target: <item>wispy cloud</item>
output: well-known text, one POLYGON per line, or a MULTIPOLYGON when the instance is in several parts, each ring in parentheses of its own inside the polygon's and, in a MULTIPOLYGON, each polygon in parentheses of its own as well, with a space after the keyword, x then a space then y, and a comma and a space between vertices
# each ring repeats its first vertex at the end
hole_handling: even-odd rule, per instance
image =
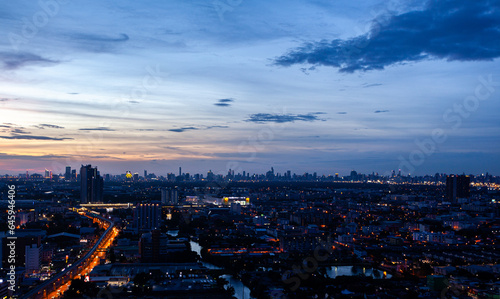
POLYGON ((190 130, 198 130, 200 129, 196 127, 192 127, 193 126, 189 127, 184 127, 180 128, 170 129, 167 131, 176 132, 184 132, 190 130))
POLYGON ((28 132, 23 129, 19 128, 13 128, 15 129, 11 129, 11 133, 16 134, 31 134, 31 132, 28 132))
POLYGON ((52 60, 35 54, 23 52, 25 53, 22 53, 0 52, 0 61, 2 64, 2 68, 8 70, 13 70, 21 68, 26 66, 33 65, 47 66, 57 64, 59 61, 52 60))
POLYGON ((231 106, 231 103, 234 102, 234 99, 230 98, 225 98, 227 99, 220 99, 215 103, 213 104, 220 107, 227 107, 231 106))
POLYGON ((98 127, 94 128, 81 128, 78 130, 83 131, 114 131, 116 130, 105 127, 98 127))
POLYGON ((25 160, 46 160, 62 158, 67 158, 67 156, 57 155, 11 155, 13 154, 0 153, 0 160, 14 160, 18 159, 25 160))
POLYGON ((167 131, 175 132, 179 132, 177 133, 193 130, 206 130, 220 128, 229 128, 228 126, 220 125, 215 125, 211 126, 190 126, 179 128, 170 129, 167 131))
POLYGON ((390 111, 388 110, 378 110, 374 111, 374 113, 385 113, 390 111))
POLYGON ((326 114, 322 112, 314 112, 316 113, 300 114, 276 114, 262 113, 254 114, 250 115, 246 121, 250 122, 261 123, 269 122, 282 123, 300 121, 305 121, 310 122, 324 120, 317 117, 320 114, 326 114))
POLYGON ((95 52, 109 52, 113 50, 116 46, 129 40, 129 36, 125 33, 121 33, 116 36, 113 36, 101 34, 75 33, 68 35, 71 40, 81 48, 88 51, 95 52))
POLYGON ((0 102, 5 102, 15 100, 20 100, 17 98, 0 98, 0 102))
POLYGON ((380 83, 366 84, 367 83, 363 84, 363 88, 366 88, 379 86, 384 85, 380 83))
POLYGON ((482 1, 428 1, 424 9, 411 11, 390 17, 386 23, 376 19, 369 33, 345 40, 339 39, 325 41, 310 42, 292 50, 282 56, 275 58, 274 63, 281 66, 289 66, 302 63, 327 66, 338 68, 340 72, 348 72, 374 70, 381 70, 390 65, 416 61, 435 59, 444 59, 450 61, 467 61, 490 60, 500 57, 500 4, 498 0, 486 0, 482 1))
POLYGON ((347 112, 337 112, 337 114, 343 115, 347 114, 347 112))
POLYGON ((48 124, 39 124, 38 126, 34 126, 40 129, 50 128, 55 129, 64 129, 64 127, 56 125, 48 124))
POLYGON ((74 138, 57 138, 45 136, 25 135, 16 135, 12 136, 0 136, 0 138, 5 139, 13 139, 32 140, 49 140, 58 141, 67 140, 71 140, 74 138))

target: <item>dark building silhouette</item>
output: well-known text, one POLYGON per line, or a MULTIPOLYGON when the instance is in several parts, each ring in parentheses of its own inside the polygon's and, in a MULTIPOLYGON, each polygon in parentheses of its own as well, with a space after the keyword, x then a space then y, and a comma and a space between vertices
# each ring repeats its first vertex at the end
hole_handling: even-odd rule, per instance
POLYGON ((142 234, 142 235, 139 241, 139 251, 141 258, 141 262, 146 263, 157 263, 166 262, 168 246, 168 239, 166 235, 162 234, 160 230, 152 230, 151 232, 142 234))
POLYGON ((452 203, 456 203, 458 198, 468 198, 470 195, 470 177, 465 175, 449 175, 446 179, 446 199, 452 203))
POLYGON ((65 170, 65 180, 71 180, 71 167, 69 166, 67 166, 65 170))
POLYGON ((98 167, 92 168, 90 164, 85 166, 83 164, 80 170, 81 195, 81 203, 102 202, 103 196, 103 180, 96 168, 98 167))
POLYGON ((161 206, 159 202, 152 203, 138 203, 134 212, 134 221, 135 227, 139 230, 150 230, 155 229, 160 227, 161 221, 161 206))

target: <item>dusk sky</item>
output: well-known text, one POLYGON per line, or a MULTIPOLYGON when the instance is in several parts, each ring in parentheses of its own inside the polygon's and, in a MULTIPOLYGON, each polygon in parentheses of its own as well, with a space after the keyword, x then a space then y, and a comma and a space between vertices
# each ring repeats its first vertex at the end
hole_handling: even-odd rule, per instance
POLYGON ((77 168, 82 164, 96 165, 102 173, 153 172, 160 176, 170 172, 206 173, 209 169, 222 174, 229 170, 263 173, 273 167, 278 172, 347 174, 353 169, 359 172, 386 174, 393 170, 419 175, 439 173, 500 173, 500 1, 405 1, 289 0, 263 1, 251 0, 182 1, 69 1, 0 1, 0 174, 42 173, 45 168, 61 174, 67 165, 77 168))

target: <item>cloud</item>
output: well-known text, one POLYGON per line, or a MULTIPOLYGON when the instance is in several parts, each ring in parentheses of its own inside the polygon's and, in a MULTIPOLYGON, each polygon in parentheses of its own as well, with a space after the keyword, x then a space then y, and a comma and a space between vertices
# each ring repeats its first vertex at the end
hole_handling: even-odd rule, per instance
POLYGON ((310 42, 291 50, 284 55, 274 59, 274 65, 289 66, 296 64, 308 64, 316 66, 320 65, 338 68, 340 72, 351 73, 357 71, 381 70, 390 65, 434 59, 444 59, 448 61, 490 61, 500 56, 500 0, 469 1, 449 0, 441 1, 429 0, 422 10, 415 10, 397 15, 390 16, 385 22, 380 19, 375 19, 369 33, 345 40, 339 39, 310 42))
POLYGON ((269 122, 282 123, 300 121, 308 121, 308 122, 321 120, 323 119, 318 118, 317 114, 326 114, 322 112, 315 112, 317 113, 299 114, 279 114, 259 113, 250 115, 246 121, 250 122, 261 123, 269 122))
POLYGON ((43 155, 39 156, 25 155, 13 155, 4 153, 0 153, 0 160, 13 160, 17 159, 28 160, 47 160, 57 158, 67 158, 67 156, 55 155, 43 155))
POLYGON ((48 128, 59 129, 64 129, 64 127, 56 125, 48 124, 39 124, 38 126, 34 126, 40 129, 48 128))
POLYGON ((78 130, 85 131, 114 131, 116 130, 105 127, 98 127, 94 128, 81 128, 78 130))
POLYGON ((170 129, 167 131, 176 132, 184 132, 188 130, 199 130, 199 128, 195 127, 181 127, 183 128, 170 129))
POLYGON ((126 34, 122 33, 117 36, 119 37, 113 37, 105 35, 93 34, 88 34, 81 33, 77 34, 73 34, 71 37, 74 39, 87 41, 94 42, 112 42, 110 43, 117 42, 124 42, 129 40, 129 36, 126 34))
POLYGON ((47 66, 59 63, 57 61, 42 57, 38 55, 30 53, 18 53, 0 52, 0 61, 2 64, 2 68, 8 70, 13 70, 21 68, 25 66, 32 65, 36 65, 47 66))
POLYGON ((228 126, 216 125, 212 125, 214 126, 204 126, 198 127, 192 126, 179 128, 169 129, 168 131, 174 132, 178 132, 178 133, 187 131, 192 130, 207 130, 217 128, 228 128, 228 126))
POLYGON ((379 83, 368 84, 364 83, 366 84, 363 84, 363 88, 366 88, 379 86, 384 85, 379 83))
POLYGON ((74 138, 57 138, 45 136, 24 135, 23 135, 16 135, 12 136, 0 136, 0 138, 5 139, 14 139, 33 140, 52 140, 56 141, 67 140, 71 140, 74 138))
POLYGON ((388 110, 378 110, 374 111, 374 113, 385 113, 390 111, 388 110))
POLYGON ((215 103, 213 104, 220 107, 227 107, 231 106, 231 103, 234 102, 234 99, 230 98, 225 98, 227 99, 220 99, 215 103))
POLYGON ((122 33, 117 36, 111 36, 107 35, 97 34, 76 33, 68 36, 83 49, 93 52, 109 52, 116 46, 129 40, 129 35, 122 33))
POLYGON ((343 115, 347 114, 347 112, 337 112, 337 114, 343 115))
POLYGON ((30 134, 30 132, 28 132, 20 128, 13 128, 15 129, 11 129, 11 133, 16 134, 30 134))

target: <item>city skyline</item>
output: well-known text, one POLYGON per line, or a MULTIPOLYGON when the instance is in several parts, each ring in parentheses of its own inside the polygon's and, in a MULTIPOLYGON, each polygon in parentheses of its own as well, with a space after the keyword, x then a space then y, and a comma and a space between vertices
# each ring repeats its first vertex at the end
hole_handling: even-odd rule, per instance
POLYGON ((353 169, 361 173, 389 174, 393 170, 419 175, 439 173, 500 173, 500 121, 496 115, 500 107, 500 64, 499 2, 491 0, 472 2, 462 1, 429 2, 368 0, 355 3, 344 1, 284 2, 217 1, 211 4, 204 1, 166 3, 159 1, 112 3, 47 0, 38 2, 19 1, 2 3, 0 54, 0 115, 0 173, 16 175, 28 171, 42 173, 46 169, 65 174, 65 166, 97 165, 102 173, 118 174, 130 170, 142 173, 143 169, 162 175, 181 166, 190 174, 208 170, 223 174, 232 169, 238 172, 264 173, 272 167, 279 171, 334 173, 348 174, 353 169))
POLYGON ((238 172, 233 169, 230 169, 224 173, 220 172, 215 172, 210 169, 204 170, 186 171, 179 166, 178 172, 172 169, 153 172, 147 169, 138 170, 136 169, 131 169, 115 172, 111 172, 101 171, 99 165, 83 164, 75 168, 66 165, 64 173, 54 173, 50 170, 46 169, 40 173, 28 171, 14 174, 0 174, 0 177, 9 178, 15 177, 24 178, 27 176, 37 175, 37 178, 50 178, 54 175, 58 176, 58 180, 62 178, 67 179, 67 175, 72 180, 76 180, 78 171, 78 180, 81 175, 80 173, 81 169, 91 167, 102 176, 108 175, 116 178, 121 177, 128 180, 158 178, 168 179, 182 177, 193 179, 197 176, 205 180, 211 175, 226 179, 233 177, 265 177, 271 173, 273 177, 283 179, 289 176, 296 176, 299 178, 306 176, 321 178, 336 177, 346 179, 353 175, 366 177, 366 179, 371 176, 391 178, 392 177, 434 177, 438 175, 441 177, 462 175, 478 177, 492 177, 496 178, 497 174, 488 172, 472 173, 461 172, 459 173, 449 173, 443 172, 429 173, 417 175, 403 173, 401 169, 396 169, 383 173, 377 171, 363 172, 352 169, 346 173, 332 171, 325 173, 318 172, 313 169, 303 172, 298 172, 291 169, 274 169, 274 167, 258 172, 251 172, 244 169, 238 172))

